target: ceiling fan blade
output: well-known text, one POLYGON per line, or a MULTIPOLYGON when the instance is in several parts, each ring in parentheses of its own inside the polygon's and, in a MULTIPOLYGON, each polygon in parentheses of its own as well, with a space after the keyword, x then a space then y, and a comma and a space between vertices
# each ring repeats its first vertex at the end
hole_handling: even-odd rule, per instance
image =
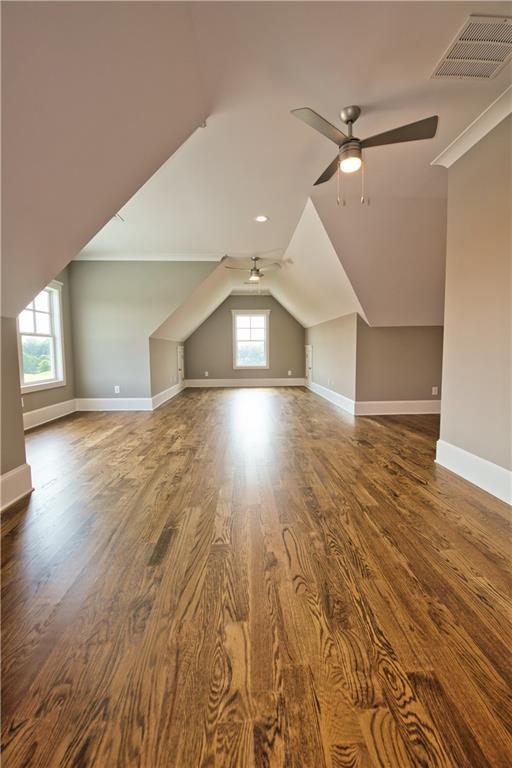
POLYGON ((227 265, 224 265, 224 268, 233 270, 244 271, 248 271, 252 268, 250 266, 244 267, 235 267, 227 265))
POLYGON ((265 270, 266 272, 269 271, 276 270, 281 268, 281 266, 279 263, 275 262, 276 263, 263 263, 262 266, 265 270))
POLYGON ((311 127, 315 129, 331 140, 339 146, 348 138, 343 132, 326 120, 316 112, 309 108, 305 107, 302 108, 291 110, 291 114, 295 116, 311 127))
POLYGON ((316 186, 325 182, 332 178, 332 177, 336 172, 339 162, 339 158, 337 155, 336 157, 317 180, 314 185, 316 186))
POLYGON ((390 130, 363 140, 361 143, 362 148, 419 140, 434 138, 436 133, 438 122, 438 116, 433 116, 428 118, 390 130))

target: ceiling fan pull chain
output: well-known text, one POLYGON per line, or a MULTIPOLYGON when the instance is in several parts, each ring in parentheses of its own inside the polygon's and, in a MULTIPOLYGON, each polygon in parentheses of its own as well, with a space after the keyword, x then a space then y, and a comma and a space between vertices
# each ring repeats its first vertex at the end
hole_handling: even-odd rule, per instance
POLYGON ((344 192, 344 185, 343 174, 341 173, 339 164, 338 163, 337 174, 337 205, 340 206, 340 203, 344 208, 346 204, 344 192))
POLYGON ((365 205, 366 201, 365 194, 365 162, 363 159, 361 170, 361 205, 365 205))

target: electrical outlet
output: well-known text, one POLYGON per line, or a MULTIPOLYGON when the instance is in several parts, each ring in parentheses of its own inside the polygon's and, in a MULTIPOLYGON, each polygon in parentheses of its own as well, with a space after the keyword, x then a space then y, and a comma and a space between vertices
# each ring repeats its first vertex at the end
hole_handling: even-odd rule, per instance
POLYGON ((24 406, 24 399, 22 396, 21 401, 21 405, 23 409, 24 406))
POLYGON ((204 371, 204 376, 207 377, 209 376, 209 372, 208 371, 204 371))
POLYGON ((432 389, 432 395, 438 395, 438 386, 433 386, 432 389))
POLYGON ((292 371, 290 370, 288 370, 288 376, 292 376, 292 371))
POLYGON ((119 394, 120 392, 120 386, 118 385, 114 385, 114 392, 115 394, 119 394))

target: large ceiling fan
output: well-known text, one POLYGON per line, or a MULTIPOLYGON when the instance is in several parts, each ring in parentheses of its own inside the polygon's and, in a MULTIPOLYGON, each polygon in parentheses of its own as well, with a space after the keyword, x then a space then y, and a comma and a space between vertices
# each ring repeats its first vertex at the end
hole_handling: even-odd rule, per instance
MULTIPOLYGON (((270 270, 279 269, 281 265, 277 262, 269 262, 256 255, 250 256, 250 264, 242 266, 233 266, 228 264, 224 264, 225 268, 233 270, 249 271, 248 283, 258 283, 265 273, 261 271, 260 262, 266 272, 270 270)), ((223 260, 223 261, 228 258, 227 253, 223 260)))
POLYGON ((362 150, 371 147, 434 138, 437 128, 438 116, 434 116, 390 130, 362 140, 353 135, 353 125, 361 114, 361 107, 353 105, 343 108, 340 113, 341 120, 347 125, 347 134, 344 133, 313 110, 308 107, 291 110, 292 114, 334 142, 338 147, 338 154, 314 184, 321 184, 329 180, 339 168, 343 173, 351 173, 360 169, 362 164, 362 150))

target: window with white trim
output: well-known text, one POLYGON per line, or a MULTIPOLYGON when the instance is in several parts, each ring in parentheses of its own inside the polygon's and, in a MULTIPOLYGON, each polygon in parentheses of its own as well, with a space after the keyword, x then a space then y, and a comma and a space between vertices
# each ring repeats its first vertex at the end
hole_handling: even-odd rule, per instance
POLYGON ((269 368, 269 346, 268 335, 270 310, 232 310, 233 324, 233 369, 248 368, 269 368))
POLYGON ((63 385, 65 381, 64 376, 64 363, 61 300, 61 284, 54 281, 36 296, 18 317, 18 328, 21 386, 23 392, 63 385))

